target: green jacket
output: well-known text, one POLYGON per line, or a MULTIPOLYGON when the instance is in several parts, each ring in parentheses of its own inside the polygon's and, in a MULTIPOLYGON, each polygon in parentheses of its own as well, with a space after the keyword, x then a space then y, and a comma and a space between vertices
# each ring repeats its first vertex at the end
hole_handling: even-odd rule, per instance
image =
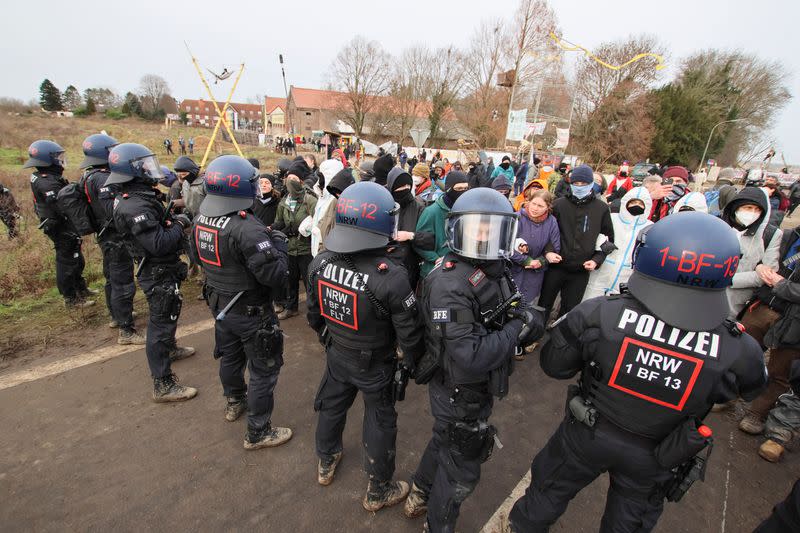
POLYGON ((446 217, 450 210, 444 201, 444 196, 441 196, 432 204, 423 210, 418 220, 416 228, 416 232, 427 232, 433 234, 435 239, 435 243, 434 250, 424 250, 414 247, 415 252, 423 259, 420 272, 422 278, 426 277, 433 268, 436 261, 447 253, 449 249, 446 243, 446 236, 445 231, 446 217))
POLYGON ((273 229, 284 232, 288 237, 288 255, 294 256, 307 255, 311 255, 311 242, 310 237, 304 237, 298 233, 299 226, 304 219, 309 216, 313 216, 317 200, 312 194, 305 192, 303 198, 298 203, 294 211, 290 210, 287 204, 289 197, 287 196, 283 198, 278 206, 275 220, 272 226, 273 229))

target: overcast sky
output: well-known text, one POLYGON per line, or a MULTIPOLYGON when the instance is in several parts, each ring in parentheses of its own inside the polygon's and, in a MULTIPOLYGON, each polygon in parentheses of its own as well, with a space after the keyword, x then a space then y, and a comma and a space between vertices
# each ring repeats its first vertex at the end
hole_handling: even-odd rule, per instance
MULTIPOLYGON (((28 99, 38 96, 38 85, 47 77, 62 90, 72 83, 81 91, 88 87, 107 86, 122 94, 137 87, 142 74, 151 73, 165 77, 177 99, 205 97, 204 90, 195 73, 183 43, 185 39, 203 65, 216 71, 246 62, 245 72, 234 100, 243 101, 258 94, 284 95, 277 54, 284 53, 288 84, 307 87, 323 87, 327 67, 342 45, 359 33, 378 41, 392 54, 413 43, 424 43, 434 47, 467 44, 471 31, 483 17, 509 17, 516 8, 517 0, 402 0, 371 2, 337 2, 310 0, 283 2, 140 1, 132 2, 36 0, 35 6, 24 2, 7 3, 0 21, 0 95, 28 99)), ((795 0, 675 0, 668 2, 649 0, 550 0, 565 38, 590 48, 600 43, 644 32, 657 35, 669 48, 672 67, 692 52, 706 48, 739 49, 782 62, 791 74, 788 86, 794 97, 779 116, 774 129, 779 154, 783 150, 789 163, 800 164, 800 60, 797 25, 800 20, 800 3, 795 0)), ((217 97, 224 100, 223 89, 219 84, 217 97)))

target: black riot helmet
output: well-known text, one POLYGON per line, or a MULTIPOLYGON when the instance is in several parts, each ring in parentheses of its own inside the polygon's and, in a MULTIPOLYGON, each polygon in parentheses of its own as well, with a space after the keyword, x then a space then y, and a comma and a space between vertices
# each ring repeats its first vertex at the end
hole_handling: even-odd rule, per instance
POLYGON ((189 175, 185 178, 191 183, 196 179, 200 170, 199 166, 188 156, 180 156, 175 163, 173 169, 176 173, 183 172, 187 172, 189 175))
POLYGON ((349 186, 340 195, 336 205, 335 225, 324 240, 325 247, 334 252, 347 254, 365 250, 383 248, 396 236, 399 207, 387 189, 373 182, 362 181, 349 186))
POLYGON ((28 150, 29 158, 24 164, 22 168, 28 168, 32 167, 43 168, 54 166, 65 168, 66 162, 65 150, 59 145, 53 141, 47 140, 37 140, 31 144, 28 150))
POLYGON ((116 139, 106 134, 101 133, 88 136, 82 143, 83 152, 85 156, 79 167, 83 169, 95 166, 104 166, 108 165, 108 159, 111 149, 119 143, 116 139))
POLYGON ((217 158, 207 167, 204 177, 204 181, 207 195, 201 204, 199 210, 202 215, 214 217, 250 208, 256 195, 258 174, 257 170, 245 159, 236 155, 224 155, 217 158))
POLYGON ((130 182, 135 180, 150 185, 155 185, 165 177, 157 157, 151 150, 141 144, 129 143, 124 143, 113 147, 109 155, 109 168, 111 172, 105 185, 130 182))
POLYGON ((287 158, 282 158, 277 161, 278 172, 277 174, 280 179, 283 179, 286 175, 287 172, 292 165, 293 161, 287 158))
POLYGON ((511 256, 517 233, 518 217, 507 198, 494 189, 483 187, 465 191, 455 202, 447 216, 446 233, 448 247, 455 253, 464 257, 482 261, 505 259, 511 256))

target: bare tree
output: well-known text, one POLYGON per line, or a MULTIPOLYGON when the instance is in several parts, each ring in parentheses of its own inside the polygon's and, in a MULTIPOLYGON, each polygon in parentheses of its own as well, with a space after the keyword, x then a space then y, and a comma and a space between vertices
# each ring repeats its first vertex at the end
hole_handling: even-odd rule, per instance
POLYGON ((384 101, 392 117, 392 121, 397 133, 399 143, 403 143, 410 131, 417 123, 420 117, 426 115, 430 107, 427 101, 429 85, 427 81, 427 72, 430 64, 436 61, 427 46, 414 46, 404 50, 399 59, 394 62, 392 78, 389 83, 388 96, 384 101))
POLYGON ((155 115, 159 108, 159 104, 164 95, 168 95, 171 91, 166 81, 160 76, 151 74, 147 74, 141 77, 139 91, 143 111, 150 116, 155 115))
POLYGON ((388 86, 389 56, 377 41, 367 41, 363 36, 356 36, 339 52, 330 67, 329 77, 332 87, 343 93, 336 103, 337 113, 342 120, 353 128, 356 136, 361 137, 365 128, 367 115, 377 103, 375 97, 385 93, 388 86))
POLYGON ((452 108, 463 87, 463 55, 456 49, 451 47, 446 49, 438 49, 432 53, 437 59, 428 65, 426 85, 426 91, 429 96, 430 106, 428 117, 428 121, 430 132, 429 142, 441 140, 443 122, 449 119, 454 119, 452 108))
MULTIPOLYGON (((644 91, 659 78, 659 72, 656 68, 657 60, 649 55, 619 70, 610 69, 592 60, 582 60, 576 72, 576 88, 579 98, 579 107, 584 117, 593 111, 624 79, 634 82, 626 88, 636 93, 644 91)), ((654 53, 664 56, 667 52, 654 36, 640 35, 620 41, 602 43, 591 52, 608 64, 621 65, 640 53, 654 53)))

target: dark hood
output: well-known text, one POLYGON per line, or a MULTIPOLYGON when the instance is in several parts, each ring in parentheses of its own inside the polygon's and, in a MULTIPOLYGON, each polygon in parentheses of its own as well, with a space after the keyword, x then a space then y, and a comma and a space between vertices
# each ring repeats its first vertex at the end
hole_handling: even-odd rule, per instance
POLYGON ((335 189, 340 193, 343 191, 349 186, 355 183, 352 172, 349 168, 344 168, 332 177, 327 186, 328 190, 335 189))
POLYGON ((745 187, 726 205, 721 218, 727 223, 740 231, 744 229, 735 219, 735 212, 742 204, 754 204, 760 207, 762 211, 761 216, 747 228, 745 234, 750 235, 754 234, 765 219, 769 215, 770 207, 765 193, 759 187, 745 187))
POLYGON ((375 176, 375 182, 381 185, 385 185, 387 182, 387 177, 389 173, 394 165, 393 157, 389 154, 386 154, 376 159, 373 165, 373 172, 375 176))
POLYGON ((389 191, 392 192, 396 179, 400 176, 404 174, 408 175, 411 179, 411 175, 405 170, 400 167, 394 167, 389 171, 386 185, 389 191))

